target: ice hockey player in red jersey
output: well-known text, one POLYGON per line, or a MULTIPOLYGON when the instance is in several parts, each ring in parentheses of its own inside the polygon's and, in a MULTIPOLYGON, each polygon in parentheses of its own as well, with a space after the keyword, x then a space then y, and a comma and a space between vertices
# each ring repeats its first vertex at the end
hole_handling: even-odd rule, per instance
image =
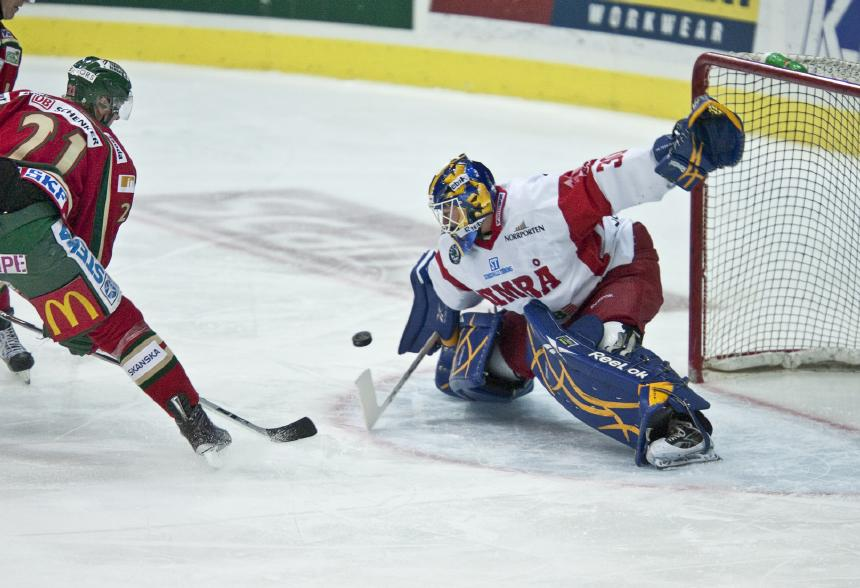
POLYGON ((0 0, 0 8, 2 8, 2 18, 0 18, 0 93, 10 92, 14 87, 17 77, 22 55, 21 47, 17 40, 10 30, 6 27, 4 22, 13 19, 18 10, 27 0, 0 0))
POLYGON ((712 428, 701 411, 709 406, 666 363, 641 344, 645 328, 663 303, 658 257, 645 226, 616 216, 622 210, 646 202, 659 200, 676 184, 688 191, 713 170, 738 163, 743 153, 743 125, 735 114, 705 95, 695 102, 691 114, 677 123, 672 134, 659 137, 650 149, 630 149, 592 160, 562 175, 540 175, 498 184, 487 167, 460 154, 430 181, 430 205, 443 230, 436 248, 423 255, 411 273, 415 301, 398 351, 418 352, 435 332, 444 341, 437 366, 436 385, 442 392, 468 400, 510 400, 530 392, 536 376, 564 407, 589 425, 635 449, 637 463, 667 467, 716 459, 710 437, 712 428), (459 313, 481 303, 491 303, 496 312, 459 313))
POLYGON ((172 417, 197 454, 220 451, 232 442, 229 433, 213 425, 199 402, 199 396, 178 359, 106 271, 119 228, 127 219, 133 204, 136 172, 132 159, 110 127, 115 120, 128 117, 132 106, 131 83, 124 69, 110 60, 88 57, 77 61, 69 70, 66 97, 58 97, 25 90, 0 95, 0 160, 0 275, 33 305, 43 320, 46 335, 80 355, 100 350, 116 358, 133 381, 172 417))
POLYGON ((14 87, 17 77, 22 55, 22 50, 18 41, 10 30, 6 27, 4 21, 12 20, 25 1, 34 2, 34 0, 0 0, 0 9, 2 9, 2 18, 0 18, 0 93, 10 92, 14 87))
MULTIPOLYGON (((22 50, 18 41, 12 33, 5 25, 3 21, 11 20, 26 0, 0 0, 0 8, 3 12, 0 16, 0 93, 10 92, 14 87, 17 78, 22 56, 22 50)), ((20 342, 10 322, 0 318, 0 356, 12 372, 22 375, 25 381, 29 382, 29 371, 34 363, 32 355, 27 351, 20 342)), ((0 281, 0 310, 9 314, 13 313, 8 287, 0 281)))

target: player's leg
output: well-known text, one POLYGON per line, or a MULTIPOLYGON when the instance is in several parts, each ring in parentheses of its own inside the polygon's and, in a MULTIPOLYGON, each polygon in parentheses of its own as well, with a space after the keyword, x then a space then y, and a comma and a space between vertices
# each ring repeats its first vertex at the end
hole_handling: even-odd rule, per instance
POLYGON ((505 359, 498 343, 503 336, 505 320, 511 313, 468 312, 462 314, 456 344, 451 346, 444 346, 437 363, 436 387, 443 392, 460 399, 502 402, 509 401, 529 393, 533 388, 532 377, 518 375, 505 359))
MULTIPOLYGON (((5 229, 13 225, 15 213, 42 199, 42 195, 35 188, 25 185, 18 176, 18 167, 10 159, 0 158, 0 237, 5 229)), ((0 356, 11 371, 22 374, 29 381, 28 373, 34 362, 30 353, 22 346, 10 321, 0 318, 0 356)), ((16 275, 27 271, 26 260, 24 256, 10 249, 0 248, 0 309, 8 314, 12 313, 9 289, 5 281, 16 275)))
POLYGON ((175 420, 181 431, 197 453, 222 449, 230 443, 230 434, 211 423, 199 402, 199 397, 180 363, 171 350, 145 322, 141 313, 122 293, 82 240, 74 236, 57 217, 56 210, 46 202, 41 202, 0 218, 0 248, 26 257, 27 272, 8 277, 11 283, 36 309, 44 322, 46 334, 75 353, 88 353, 98 348, 116 357, 131 379, 175 420))
POLYGON ((598 346, 602 349, 623 354, 629 353, 641 344, 646 326, 656 315, 663 303, 662 287, 659 264, 659 258, 647 229, 640 223, 633 223, 632 230, 634 256, 631 263, 619 266, 608 272, 595 290, 584 303, 572 320, 587 314, 596 316, 603 322, 604 332, 598 346))
POLYGON ((625 356, 600 349, 598 345, 603 335, 603 323, 595 315, 584 315, 567 329, 560 327, 546 307, 538 301, 531 301, 524 310, 529 324, 529 358, 537 378, 563 407, 586 424, 634 449, 636 464, 650 463, 660 468, 716 459, 710 437, 711 426, 702 413, 710 405, 688 387, 686 379, 681 378, 664 360, 643 346, 635 349, 625 356), (675 422, 688 422, 701 436, 692 452, 677 440, 675 422), (649 454, 648 449, 662 438, 671 448, 658 444, 649 454))
POLYGON ((197 453, 202 454, 211 450, 220 451, 232 442, 229 433, 213 424, 199 402, 199 396, 178 359, 170 348, 146 322, 142 314, 127 297, 123 297, 116 309, 91 331, 89 335, 98 348, 117 358, 124 370, 134 382, 175 420, 180 430, 197 453))
MULTIPOLYGON (((599 286, 584 305, 581 314, 593 314, 603 321, 603 336, 599 344, 599 348, 626 358, 642 344, 645 327, 656 315, 663 302, 659 263, 659 259, 647 229, 641 223, 634 223, 632 227, 634 242, 634 257, 632 262, 614 269, 607 273, 599 286)), ((667 412, 651 424, 650 436, 653 440, 649 445, 647 459, 651 462, 677 461, 687 455, 693 455, 703 450, 707 443, 705 436, 711 432, 709 422, 704 432, 694 424, 691 415, 667 412)), ((700 415, 703 422, 707 421, 704 416, 700 415)))
MULTIPOLYGON (((586 340, 593 340, 594 355, 585 354, 586 359, 598 359, 633 370, 632 358, 649 365, 648 369, 642 368, 649 375, 629 383, 605 378, 606 374, 597 379, 598 390, 592 387, 592 400, 599 405, 603 393, 607 399, 620 397, 616 387, 630 396, 629 416, 622 407, 584 410, 571 400, 571 395, 553 395, 577 416, 597 428, 607 427, 606 416, 612 420, 622 414, 620 421, 607 425, 621 432, 628 426, 635 426, 645 443, 648 453, 636 457, 660 465, 694 460, 695 456, 713 453, 709 435, 712 429, 699 407, 688 410, 683 406, 699 406, 701 400, 671 368, 651 351, 641 347, 646 325, 653 319, 663 302, 658 256, 646 228, 639 223, 633 223, 634 254, 632 262, 615 268, 608 273, 574 318, 589 317, 568 326, 569 331, 583 335, 586 340), (638 384, 653 384, 655 369, 667 383, 656 380, 659 390, 667 390, 683 400, 674 406, 668 402, 668 394, 649 395, 649 405, 640 404, 638 384)), ((594 373, 584 364, 570 365, 572 375, 582 371, 586 380, 594 373)), ((548 389, 563 383, 553 373, 542 374, 552 379, 548 389)), ((629 444, 633 438, 622 434, 619 439, 629 444)), ((570 388, 584 389, 581 385, 570 388)))
POLYGON ((470 400, 507 401, 527 393, 532 389, 531 376, 521 378, 512 370, 499 350, 496 340, 504 339, 503 322, 511 313, 466 313, 461 316, 459 312, 446 306, 436 294, 428 272, 428 264, 432 262, 434 251, 426 251, 412 270, 410 276, 413 292, 413 304, 398 349, 399 353, 418 352, 434 332, 441 337, 441 352, 437 361, 436 385, 442 392, 458 398, 470 400))
MULTIPOLYGON (((29 383, 29 371, 35 363, 32 355, 21 343, 11 322, 0 317, 0 356, 11 372, 18 374, 29 383)), ((4 283, 0 282, 0 310, 10 315, 14 313, 10 302, 9 287, 4 283)), ((1 273, 6 273, 10 270, 14 270, 14 260, 12 256, 0 254, 0 266, 8 265, 9 269, 0 267, 1 273)))

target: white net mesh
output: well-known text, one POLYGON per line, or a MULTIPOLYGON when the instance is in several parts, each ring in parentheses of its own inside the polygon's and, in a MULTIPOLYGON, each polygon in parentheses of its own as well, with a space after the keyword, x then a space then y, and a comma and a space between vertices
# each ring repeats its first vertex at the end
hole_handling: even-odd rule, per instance
MULTIPOLYGON (((709 72, 708 93, 740 114, 747 134, 744 157, 738 166, 711 174, 705 195, 702 354, 705 369, 734 369, 764 366, 795 367, 802 364, 836 362, 860 365, 860 93, 818 88, 796 81, 786 81, 715 65, 709 72)), ((792 55, 813 72, 824 72, 828 77, 855 83, 860 79, 860 64, 792 55)), ((764 56, 746 56, 762 62, 764 56)))

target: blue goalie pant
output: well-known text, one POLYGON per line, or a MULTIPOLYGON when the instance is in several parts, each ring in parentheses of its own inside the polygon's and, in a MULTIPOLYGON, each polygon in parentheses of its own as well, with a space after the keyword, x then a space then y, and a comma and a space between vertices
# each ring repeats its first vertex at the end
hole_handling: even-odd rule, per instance
POLYGON ((528 325, 528 349, 530 366, 535 375, 556 400, 581 421, 635 450, 636 465, 647 465, 645 454, 649 442, 664 435, 670 417, 674 414, 686 415, 696 427, 710 434, 713 428, 701 412, 711 405, 687 386, 687 380, 680 377, 664 360, 643 346, 622 357, 597 348, 603 333, 602 321, 593 315, 584 316, 566 330, 558 325, 545 305, 533 300, 525 308, 524 312, 528 325))
POLYGON ((435 384, 440 391, 460 399, 478 401, 507 402, 531 392, 533 388, 533 379, 521 380, 511 374, 507 376, 496 373, 489 366, 502 321, 502 313, 475 312, 463 313, 460 319, 459 334, 456 345, 443 347, 437 363, 435 384))

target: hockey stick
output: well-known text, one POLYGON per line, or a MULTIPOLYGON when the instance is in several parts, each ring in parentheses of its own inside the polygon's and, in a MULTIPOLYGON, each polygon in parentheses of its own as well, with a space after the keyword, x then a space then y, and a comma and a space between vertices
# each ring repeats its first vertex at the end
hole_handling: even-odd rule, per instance
POLYGON ((420 350, 412 363, 382 403, 377 406, 377 397, 370 369, 363 371, 356 381, 359 393, 359 397, 367 429, 371 430, 378 419, 423 359, 439 341, 439 333, 434 333, 427 341, 420 350))
MULTIPOLYGON (((254 424, 247 420, 200 396, 200 403, 256 433, 266 436, 273 442, 288 442, 302 439, 315 435, 318 431, 310 418, 304 417, 296 421, 280 427, 270 428, 264 428, 254 424)), ((43 330, 31 323, 0 310, 0 317, 35 333, 44 336, 43 330)), ((96 350, 91 355, 107 363, 115 365, 120 365, 116 358, 96 350)))

